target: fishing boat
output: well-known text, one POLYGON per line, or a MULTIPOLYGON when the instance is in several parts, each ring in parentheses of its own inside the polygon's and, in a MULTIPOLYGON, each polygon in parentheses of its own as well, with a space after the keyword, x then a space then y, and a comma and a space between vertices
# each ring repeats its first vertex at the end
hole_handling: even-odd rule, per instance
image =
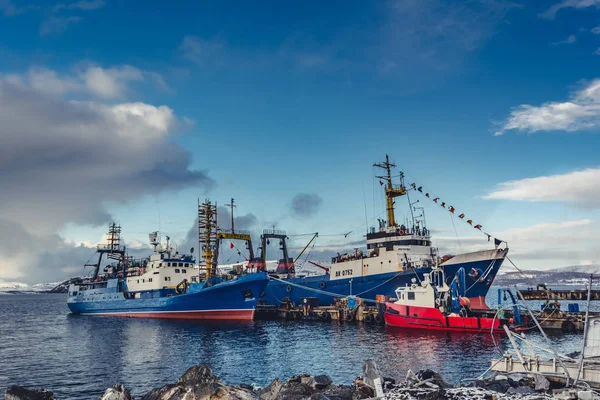
POLYGON ((501 333, 501 324, 508 324, 508 321, 496 317, 494 311, 490 312, 471 310, 469 298, 461 296, 464 290, 464 270, 460 270, 449 286, 447 286, 443 269, 435 268, 430 273, 425 275, 425 279, 419 283, 415 281, 408 285, 396 289, 396 302, 385 302, 385 311, 384 318, 387 326, 415 329, 443 331, 476 332, 496 330, 496 333, 501 333))
POLYGON ((469 298, 473 309, 487 309, 485 297, 508 252, 508 248, 497 246, 491 249, 450 256, 439 257, 436 250, 432 245, 431 233, 426 224, 424 213, 416 216, 408 195, 413 185, 406 187, 404 180, 404 173, 400 172, 400 183, 392 182, 392 169, 396 167, 386 154, 385 162, 373 164, 384 171, 383 175, 377 177, 384 188, 387 204, 387 220, 378 219, 378 228, 371 227, 366 235, 366 251, 357 249, 353 252, 339 254, 332 258, 330 265, 313 264, 323 269, 325 273, 315 276, 303 276, 296 272, 294 263, 287 255, 285 232, 264 231, 265 240, 279 240, 284 254, 275 273, 271 274, 271 280, 260 299, 258 304, 276 306, 285 303, 301 304, 303 298, 310 297, 318 298, 319 305, 332 305, 337 298, 353 295, 370 299, 375 299, 377 295, 393 297, 397 288, 411 283, 412 279, 423 280, 439 262, 439 266, 450 280, 461 268, 467 272, 465 280, 466 290, 465 297, 469 298), (410 211, 411 219, 405 223, 398 223, 395 217, 395 199, 405 197, 410 211))
POLYGON ((218 251, 218 230, 216 226, 216 206, 207 202, 199 206, 199 233, 204 265, 196 265, 192 248, 189 255, 177 253, 170 244, 168 236, 166 245, 162 244, 158 232, 150 233, 150 243, 153 247, 153 254, 146 259, 134 260, 128 256, 120 238, 121 227, 113 223, 110 227, 108 235, 108 244, 98 246, 96 262, 88 265, 94 266, 94 273, 87 282, 69 286, 67 304, 72 314, 151 318, 245 320, 253 320, 258 297, 264 291, 270 277, 264 272, 246 273, 242 271, 233 271, 225 275, 218 275, 214 256, 218 251), (99 274, 104 254, 113 262, 104 268, 104 274, 99 274))

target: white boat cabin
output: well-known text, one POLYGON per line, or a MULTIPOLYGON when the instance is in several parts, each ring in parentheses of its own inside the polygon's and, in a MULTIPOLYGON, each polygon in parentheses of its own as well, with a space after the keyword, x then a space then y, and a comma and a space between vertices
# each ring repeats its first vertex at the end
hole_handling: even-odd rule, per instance
POLYGON ((199 268, 192 256, 177 253, 173 254, 173 250, 168 243, 164 246, 157 241, 157 232, 150 234, 151 244, 154 248, 154 252, 149 258, 136 263, 138 265, 130 265, 127 271, 126 278, 127 290, 130 292, 135 292, 166 289, 176 289, 178 284, 182 284, 184 280, 188 283, 199 282, 199 268))
POLYGON ((450 296, 450 287, 446 285, 443 271, 436 269, 429 274, 425 274, 423 282, 417 283, 414 277, 413 283, 404 287, 400 287, 395 291, 397 299, 396 304, 410 306, 415 306, 431 308, 439 308, 442 310, 450 296))
POLYGON ((331 280, 350 278, 354 276, 368 276, 421 268, 430 268, 434 266, 435 255, 435 249, 431 247, 431 238, 427 229, 416 227, 412 229, 408 229, 403 226, 397 227, 390 227, 381 225, 379 231, 375 232, 374 227, 367 235, 367 249, 366 254, 360 250, 333 257, 330 270, 331 280))

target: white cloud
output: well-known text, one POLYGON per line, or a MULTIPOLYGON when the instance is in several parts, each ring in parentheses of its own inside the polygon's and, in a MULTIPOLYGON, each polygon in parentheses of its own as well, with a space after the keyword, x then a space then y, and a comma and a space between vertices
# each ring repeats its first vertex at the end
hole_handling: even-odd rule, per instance
POLYGON ((179 51, 182 53, 183 57, 199 65, 213 64, 212 65, 219 63, 222 56, 222 52, 224 51, 224 46, 221 40, 217 39, 205 39, 195 36, 185 36, 179 47, 179 51))
POLYGON ((539 15, 541 18, 550 19, 555 19, 557 12, 563 9, 569 8, 582 9, 592 7, 600 8, 600 0, 563 0, 558 3, 554 5, 539 15))
POLYGON ((0 80, 32 88, 42 93, 55 96, 63 96, 70 93, 81 93, 103 98, 122 98, 131 91, 129 84, 136 82, 151 81, 163 90, 170 90, 159 73, 148 71, 144 71, 129 65, 118 66, 107 68, 103 68, 94 64, 86 64, 76 67, 72 75, 59 75, 56 71, 41 67, 33 67, 25 74, 0 75, 0 80))
MULTIPOLYGON (((104 225, 112 219, 105 203, 122 203, 167 191, 171 193, 187 187, 209 188, 214 183, 204 172, 190 169, 191 154, 171 139, 183 123, 171 108, 138 102, 107 104, 96 101, 67 100, 60 96, 79 91, 93 92, 95 88, 82 77, 64 78, 50 70, 34 69, 31 74, 0 76, 0 133, 0 188, 0 279, 36 282, 47 280, 54 281, 81 270, 83 264, 91 255, 90 248, 67 242, 55 233, 67 224, 82 225, 104 225)), ((135 76, 132 70, 120 69, 110 75, 117 81, 135 76)))
POLYGON ((591 31, 593 34, 600 34, 600 26, 599 26, 592 28, 591 31))
POLYGON ((119 97, 123 95, 126 90, 126 83, 133 81, 141 81, 144 79, 142 73, 139 69, 126 65, 121 67, 105 69, 95 66, 88 67, 86 71, 82 74, 85 81, 86 88, 95 94, 104 97, 119 97))
POLYGON ((103 7, 106 3, 102 0, 83 0, 68 4, 58 4, 52 9, 56 12, 62 9, 73 10, 81 10, 86 11, 95 10, 103 7))
POLYGON ((576 42, 576 36, 574 35, 569 35, 565 40, 554 42, 551 44, 556 45, 567 44, 571 44, 576 42))
POLYGON ((78 16, 74 16, 60 17, 53 16, 43 21, 39 28, 39 32, 40 36, 59 36, 63 34, 70 25, 81 22, 82 18, 78 16))
POLYGON ((600 167, 596 167, 562 174, 552 175, 505 182, 500 184, 490 193, 483 197, 485 199, 501 199, 516 200, 538 202, 566 202, 585 207, 594 208, 600 208, 600 167))
MULTIPOLYGON (((513 228, 499 232, 494 232, 493 236, 508 242, 509 256, 521 269, 539 269, 543 270, 571 265, 580 265, 590 260, 597 259, 600 252, 600 248, 596 239, 600 233, 600 228, 597 222, 589 219, 541 223, 523 227, 513 228)), ((456 254, 461 252, 476 251, 491 247, 493 242, 488 243, 483 235, 476 236, 460 237, 460 247, 455 236, 434 237, 433 242, 439 247, 442 254, 456 254)), ((506 261, 502 269, 509 272, 512 267, 506 261)))
POLYGON ((561 102, 548 102, 539 106, 521 105, 512 110, 507 119, 495 134, 496 137, 503 134, 509 130, 517 130, 532 133, 540 131, 565 131, 569 132, 592 129, 600 126, 600 79, 594 79, 572 94, 569 101, 561 102))

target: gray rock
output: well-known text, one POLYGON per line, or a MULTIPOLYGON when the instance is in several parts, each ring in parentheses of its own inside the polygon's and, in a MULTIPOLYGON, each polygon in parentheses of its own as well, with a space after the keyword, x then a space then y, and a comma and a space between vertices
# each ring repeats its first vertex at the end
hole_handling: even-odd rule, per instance
POLYGON ((357 393, 356 392, 357 392, 363 395, 367 398, 375 397, 375 389, 369 385, 365 384, 364 382, 359 379, 354 380, 354 385, 357 391, 354 393, 354 397, 356 397, 357 393))
POLYGON ((498 380, 500 381, 495 381, 486 385, 484 389, 501 393, 506 393, 511 386, 508 380, 498 380))
POLYGON ((220 379, 212 374, 212 370, 208 366, 201 364, 190 368, 180 377, 177 383, 188 386, 207 384, 208 383, 220 382, 220 379))
POLYGON ((354 391, 351 385, 331 385, 322 393, 327 397, 332 400, 352 400, 354 391))
POLYGON ((309 397, 313 394, 312 388, 308 385, 304 383, 300 383, 293 381, 295 382, 288 382, 284 384, 276 399, 290 399, 294 396, 298 396, 309 397))
POLYGON ((550 388, 550 382, 543 376, 537 373, 534 377, 535 390, 538 391, 548 391, 550 388))
POLYGON ((5 400, 54 400, 53 393, 43 389, 39 390, 35 389, 29 389, 19 386, 11 386, 6 389, 5 394, 5 400))
POLYGON ((275 400, 279 394, 283 386, 282 382, 278 379, 276 379, 273 381, 266 387, 260 391, 259 390, 259 395, 260 399, 265 400, 275 400))
POLYGON ((511 387, 507 390, 506 394, 526 394, 524 395, 533 394, 537 394, 537 392, 532 388, 528 386, 521 386, 519 387, 511 387))
POLYGON ((133 400, 132 396, 128 390, 125 386, 121 384, 117 384, 107 389, 104 393, 100 398, 100 400, 133 400))
POLYGON ((333 384, 333 382, 332 378, 327 375, 316 375, 315 377, 314 375, 314 380, 315 384, 314 389, 318 390, 322 390, 329 386, 329 385, 333 384))
POLYGON ((311 395, 309 399, 310 400, 330 400, 328 397, 321 393, 316 393, 312 395, 311 395))
POLYGON ((170 399, 174 400, 177 399, 181 399, 185 395, 186 391, 184 388, 179 385, 175 384, 169 384, 159 388, 153 389, 144 395, 142 396, 141 400, 165 400, 170 399))
POLYGON ((375 381, 377 378, 383 386, 383 376, 376 363, 372 360, 367 360, 363 366, 363 380, 365 384, 369 386, 375 390, 376 385, 375 381))

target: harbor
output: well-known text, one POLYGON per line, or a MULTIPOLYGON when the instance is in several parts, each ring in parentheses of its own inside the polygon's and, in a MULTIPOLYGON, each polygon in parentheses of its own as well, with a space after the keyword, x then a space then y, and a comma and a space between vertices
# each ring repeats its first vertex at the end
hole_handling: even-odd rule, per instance
POLYGON ((600 0, 425 0, 396 0, 345 2, 133 2, 113 0, 0 0, 0 339, 0 400, 600 400, 600 72, 600 0))
MULTIPOLYGON (((310 326, 332 329, 371 331, 372 341, 408 332, 466 336, 460 339, 470 341, 470 334, 489 338, 494 348, 505 347, 502 358, 489 357, 479 368, 487 368, 477 379, 461 376, 459 383, 447 384, 440 378, 434 384, 427 372, 410 364, 404 383, 399 386, 389 383, 384 396, 381 373, 376 383, 365 384, 359 377, 352 385, 331 387, 332 392, 319 392, 309 384, 325 378, 322 390, 330 387, 332 379, 305 375, 297 382, 296 375, 283 385, 276 379, 264 389, 253 389, 251 385, 223 386, 207 398, 218 392, 233 399, 283 399, 299 390, 299 396, 340 399, 407 397, 425 388, 431 392, 453 388, 467 397, 482 387, 498 392, 517 396, 524 393, 551 394, 550 386, 525 379, 525 384, 506 385, 495 382, 498 375, 486 378, 486 373, 538 375, 566 390, 573 389, 572 374, 590 387, 600 387, 600 377, 593 363, 584 368, 583 361, 569 356, 559 356, 546 360, 530 351, 525 355, 523 347, 549 349, 528 341, 532 334, 548 340, 548 335, 576 337, 586 343, 590 327, 600 316, 591 306, 600 292, 592 289, 594 276, 590 276, 586 289, 552 290, 543 283, 524 289, 492 286, 506 258, 518 270, 510 258, 508 243, 491 235, 470 219, 416 183, 406 183, 404 172, 394 173, 395 166, 386 154, 385 160, 372 166, 383 173, 375 176, 385 197, 385 219, 378 218, 376 226, 366 226, 364 248, 332 256, 328 262, 310 260, 320 233, 303 234, 307 241, 296 251, 289 250, 289 234, 283 229, 263 229, 261 235, 235 227, 234 198, 227 205, 231 210, 228 221, 219 220, 217 203, 207 199, 197 203, 197 243, 187 252, 180 252, 168 236, 158 231, 149 233, 150 256, 138 258, 131 256, 121 237, 123 228, 115 223, 110 224, 104 243, 98 244, 95 255, 83 266, 92 268, 91 276, 71 279, 52 289, 66 288, 67 305, 73 318, 123 317, 139 320, 205 321, 222 323, 284 324, 286 331, 294 332, 310 326), (431 243, 434 239, 426 222, 424 209, 416 216, 410 194, 422 196, 486 237, 489 244, 481 249, 457 254, 443 254, 431 243), (396 198, 407 198, 410 218, 397 222, 396 198), (560 371, 557 359, 571 364, 560 371), (306 273, 307 264, 318 272, 306 273)), ((148 392, 141 399, 169 399, 177 394, 173 385, 148 392)), ((6 394, 16 400, 28 395, 46 398, 49 394, 28 392, 26 388, 13 387, 6 394)), ((104 394, 105 400, 132 397, 123 386, 114 386, 104 394)), ((213 375, 205 366, 197 366, 203 373, 213 375)), ((178 391, 199 391, 194 385, 178 391)), ((358 345, 368 352, 374 349, 369 345, 358 345)))

